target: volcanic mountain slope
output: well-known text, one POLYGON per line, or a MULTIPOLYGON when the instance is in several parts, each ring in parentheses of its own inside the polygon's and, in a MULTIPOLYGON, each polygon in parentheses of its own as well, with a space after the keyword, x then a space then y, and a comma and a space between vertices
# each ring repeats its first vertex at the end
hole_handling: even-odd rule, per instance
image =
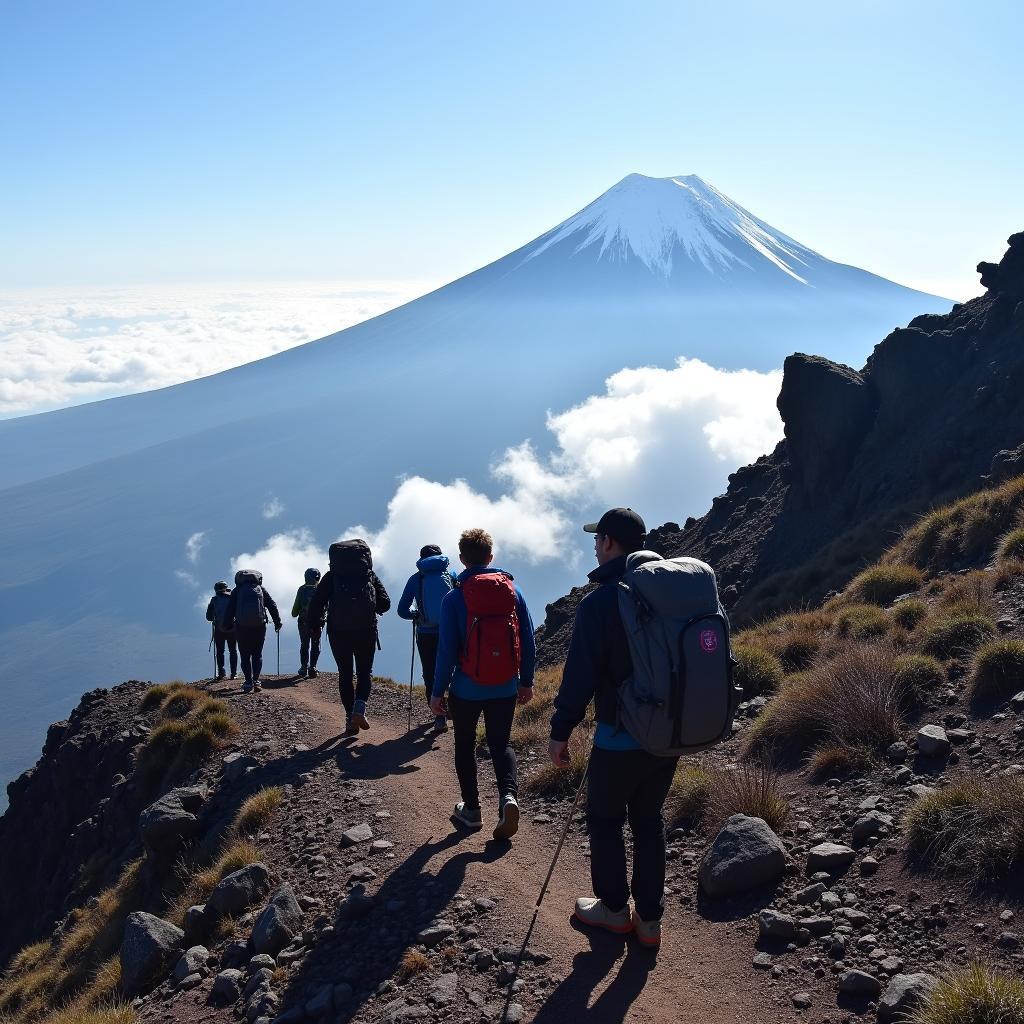
MULTIPOLYGON (((1012 454, 1024 438, 1024 236, 1015 233, 1000 264, 979 264, 985 295, 957 306, 947 315, 923 314, 879 343, 860 372, 818 356, 795 354, 786 359, 778 406, 785 425, 785 438, 772 453, 730 475, 728 489, 701 519, 652 531, 651 545, 672 556, 686 554, 706 559, 718 573, 724 601, 737 625, 816 600, 844 583, 885 549, 900 529, 936 503, 973 490, 984 476, 1010 473, 1024 453, 1012 454)), ((573 610, 584 590, 578 590, 548 607, 541 658, 553 663, 563 658, 573 610)))
MULTIPOLYGON (((26 765, 48 719, 64 714, 77 691, 115 675, 199 676, 208 663, 199 593, 227 574, 233 556, 262 549, 271 533, 305 528, 322 548, 353 524, 380 527, 400 478, 414 475, 447 483, 458 477, 477 490, 490 489, 495 454, 542 432, 547 409, 566 409, 603 390, 605 377, 628 365, 672 365, 678 356, 700 356, 719 367, 774 368, 801 338, 809 345, 828 339, 827 355, 858 359, 876 334, 924 309, 947 309, 948 303, 823 258, 745 211, 697 177, 654 179, 632 174, 569 220, 505 258, 410 304, 336 335, 231 371, 167 389, 0 423, 0 674, 7 711, 0 725, 0 779, 26 765), (262 514, 269 495, 281 498, 287 513, 270 522, 262 514), (20 680, 32 677, 31 700, 20 680)), ((566 563, 526 568, 519 577, 532 601, 544 601, 564 591, 571 577, 566 563)), ((398 674, 407 649, 405 623, 384 618, 380 670, 398 674)), ((262 566, 274 597, 287 603, 290 576, 279 586, 272 567, 262 566)), ((454 537, 423 539, 448 545, 454 537)))

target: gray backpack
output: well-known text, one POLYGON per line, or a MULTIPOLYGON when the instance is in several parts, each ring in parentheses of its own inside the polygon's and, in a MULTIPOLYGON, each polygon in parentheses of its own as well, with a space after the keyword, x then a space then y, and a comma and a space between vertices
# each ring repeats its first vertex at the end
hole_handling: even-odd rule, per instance
POLYGON ((719 602, 715 574, 708 564, 693 558, 664 559, 650 551, 631 553, 618 591, 620 612, 630 648, 633 672, 619 689, 619 724, 649 753, 660 756, 673 756, 705 750, 731 735, 733 717, 741 691, 733 685, 729 622, 719 602))
POLYGON ((262 585, 262 574, 252 570, 240 570, 234 575, 235 585, 234 597, 236 601, 235 616, 236 625, 246 628, 262 627, 266 625, 266 615, 262 585))

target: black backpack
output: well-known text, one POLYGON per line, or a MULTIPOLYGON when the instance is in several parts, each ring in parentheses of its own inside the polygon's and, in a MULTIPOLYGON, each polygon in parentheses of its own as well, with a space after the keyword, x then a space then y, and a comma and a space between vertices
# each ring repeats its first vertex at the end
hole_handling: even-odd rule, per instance
POLYGON ((368 546, 362 539, 333 543, 329 550, 329 559, 332 582, 332 589, 329 604, 329 628, 338 630, 365 629, 376 626, 376 591, 372 577, 372 556, 368 546))
POLYGON ((213 606, 214 622, 218 631, 224 632, 224 619, 231 594, 226 592, 215 594, 212 600, 213 606))
POLYGON ((322 625, 322 618, 320 623, 310 623, 308 617, 308 610, 316 590, 316 584, 305 584, 298 590, 298 601, 299 611, 298 620, 306 625, 322 625))
POLYGON ((264 627, 267 621, 262 586, 262 575, 258 572, 250 570, 241 570, 235 573, 235 588, 234 595, 236 599, 235 619, 236 625, 246 628, 264 627))

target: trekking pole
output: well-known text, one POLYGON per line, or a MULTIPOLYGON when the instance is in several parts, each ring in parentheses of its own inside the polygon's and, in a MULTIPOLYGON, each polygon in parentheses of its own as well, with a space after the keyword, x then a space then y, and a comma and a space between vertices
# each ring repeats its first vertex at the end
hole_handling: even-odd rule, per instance
POLYGON ((215 638, 215 625, 211 625, 211 635, 210 644, 208 650, 213 654, 213 672, 212 681, 216 681, 218 674, 217 653, 213 650, 215 638))
POLYGON ((408 708, 408 721, 407 732, 411 731, 413 699, 412 693, 413 687, 413 678, 415 659, 416 637, 416 624, 413 620, 412 627, 412 647, 410 665, 409 697, 408 708))
POLYGON ((537 899, 531 920, 524 939, 516 958, 513 975, 509 982, 508 993, 500 1020, 501 1024, 507 1024, 507 1016, 512 998, 514 984, 518 977, 519 970, 537 922, 540 910, 571 825, 588 777, 592 752, 591 747, 580 783, 557 844, 548 870, 537 899))
POLYGON ((280 670, 280 629, 275 631, 277 640, 277 676, 279 677, 281 673, 280 670))

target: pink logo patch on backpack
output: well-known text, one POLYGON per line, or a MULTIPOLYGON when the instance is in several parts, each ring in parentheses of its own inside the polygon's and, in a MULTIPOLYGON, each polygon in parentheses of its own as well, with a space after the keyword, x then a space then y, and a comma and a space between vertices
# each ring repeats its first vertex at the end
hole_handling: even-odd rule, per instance
POLYGON ((706 629, 701 631, 700 638, 701 649, 706 653, 711 654, 717 651, 719 644, 718 632, 713 629, 706 629))

